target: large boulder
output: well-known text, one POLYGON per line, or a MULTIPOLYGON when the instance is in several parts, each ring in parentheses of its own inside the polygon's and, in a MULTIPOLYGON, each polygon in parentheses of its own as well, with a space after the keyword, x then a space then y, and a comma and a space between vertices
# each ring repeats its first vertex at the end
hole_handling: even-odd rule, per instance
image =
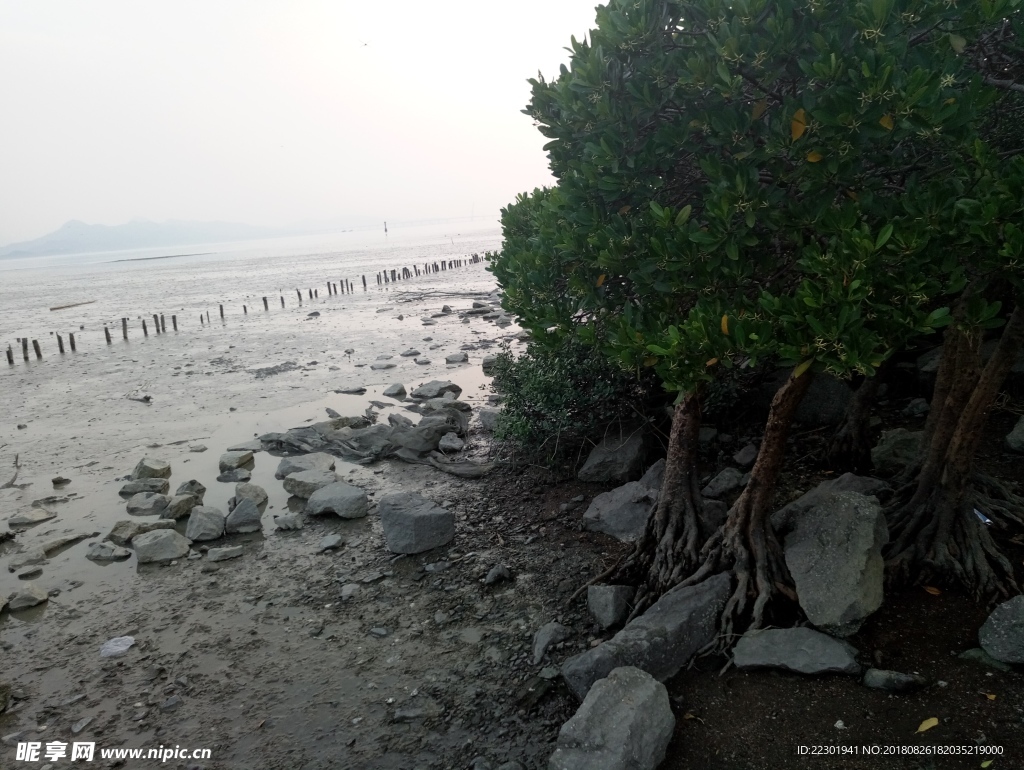
POLYGON ((213 507, 197 506, 191 511, 186 528, 185 537, 192 541, 204 541, 217 539, 225 535, 226 518, 223 513, 213 507))
POLYGON ((252 499, 242 497, 225 519, 225 531, 228 534, 261 532, 262 527, 261 514, 257 505, 252 499))
POLYGON ((711 479, 701 492, 702 496, 710 498, 718 498, 740 489, 744 484, 744 474, 737 469, 730 467, 724 469, 711 479))
POLYGON ((887 524, 877 499, 853 491, 835 491, 845 486, 876 487, 882 483, 847 474, 842 478, 826 482, 779 511, 772 518, 773 527, 784 540, 784 553, 787 566, 794 580, 800 605, 812 624, 826 632, 845 637, 858 631, 865 619, 881 606, 883 598, 884 564, 882 549, 888 540, 887 524))
POLYGON ((502 410, 500 407, 484 406, 478 409, 477 414, 481 427, 486 431, 493 432, 497 426, 502 410))
POLYGON ((629 482, 617 488, 598 495, 592 500, 583 518, 584 529, 592 531, 602 532, 625 542, 634 542, 642 537, 648 520, 653 510, 658 498, 664 474, 665 460, 658 460, 639 481, 629 482))
POLYGON ((453 514, 434 503, 414 493, 392 493, 381 498, 378 507, 388 550, 396 553, 415 554, 445 545, 453 539, 455 534, 455 519, 453 514))
POLYGON ((48 601, 49 596, 47 591, 33 583, 27 583, 9 597, 8 604, 9 611, 16 611, 33 607, 48 601))
POLYGON ((317 491, 322 488, 337 482, 338 478, 333 471, 312 470, 294 472, 286 477, 283 484, 285 490, 290 494, 300 498, 307 499, 317 491))
POLYGON ((548 763, 549 770, 655 770, 663 761, 675 727, 675 721, 665 686, 643 671, 634 667, 619 667, 592 687, 577 712, 560 730, 555 750, 548 763))
POLYGON ((321 451, 307 454, 282 458, 275 473, 275 478, 281 480, 292 474, 300 471, 315 470, 329 471, 335 469, 336 457, 321 451))
POLYGON ((579 481, 621 484, 639 478, 644 458, 644 444, 641 432, 637 431, 609 436, 602 440, 591 452, 578 474, 579 481))
POLYGON ((132 479, 137 480, 149 478, 169 478, 171 474, 171 467, 169 463, 162 460, 144 457, 136 466, 132 474, 132 479))
POLYGON ((995 660, 1005 663, 1024 664, 1024 595, 1018 595, 995 608, 979 631, 979 639, 982 649, 995 660))
POLYGON ((660 681, 665 681, 687 664, 695 653, 714 639, 717 632, 717 621, 730 592, 731 580, 727 574, 722 573, 694 586, 673 588, 641 616, 636 618, 607 642, 569 659, 562 666, 561 673, 571 691, 582 700, 595 682, 605 677, 614 669, 623 666, 635 666, 647 672, 660 681))
POLYGON ((338 481, 315 491, 307 500, 305 512, 312 515, 328 513, 334 513, 343 518, 348 519, 363 518, 368 514, 368 498, 366 492, 362 489, 342 481, 338 481))
POLYGON ((219 459, 219 470, 223 472, 235 469, 240 468, 253 460, 253 452, 246 450, 241 451, 231 451, 223 453, 219 459))
POLYGON ((141 516, 156 515, 161 515, 166 512, 170 499, 165 495, 148 492, 141 492, 129 499, 127 503, 127 512, 131 515, 141 516))
POLYGON ((461 387, 449 381, 433 380, 414 389, 411 393, 412 398, 417 399, 428 399, 440 397, 447 393, 452 393, 457 397, 462 391, 461 387))
POLYGON ((904 428, 897 428, 892 430, 882 432, 879 442, 871 451, 871 459, 875 472, 887 477, 896 475, 905 467, 917 459, 921 450, 920 446, 922 431, 909 431, 904 428))
POLYGON ((136 535, 131 541, 139 563, 163 562, 181 558, 188 554, 191 541, 172 529, 160 529, 136 535))
POLYGON ((1021 416, 1012 431, 1006 437, 1006 443, 1008 448, 1012 451, 1020 453, 1024 453, 1024 416, 1021 416))
POLYGON ((748 631, 739 641, 733 651, 734 663, 739 668, 779 668, 805 674, 839 673, 857 675, 862 670, 856 660, 857 651, 847 643, 809 628, 790 628, 748 631))

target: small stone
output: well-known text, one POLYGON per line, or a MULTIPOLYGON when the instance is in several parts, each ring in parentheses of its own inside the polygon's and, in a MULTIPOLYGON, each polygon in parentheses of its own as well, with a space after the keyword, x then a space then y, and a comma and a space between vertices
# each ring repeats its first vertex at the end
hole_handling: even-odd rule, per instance
POLYGON ((222 537, 225 533, 226 516, 214 507, 198 506, 193 508, 190 514, 186 528, 185 537, 193 541, 203 541, 212 540, 222 537))
POLYGON ((239 501, 225 520, 225 532, 229 534, 258 532, 262 530, 262 524, 261 515, 256 503, 252 499, 244 498, 239 501))
POLYGON ((1007 446, 1011 451, 1019 453, 1024 453, 1024 415, 1018 419, 1014 428, 1006 437, 1006 442, 1007 446))
POLYGON ((95 542, 90 544, 85 558, 95 561, 113 561, 126 559, 131 557, 131 551, 126 548, 107 542, 95 542))
POLYGON ((42 575, 43 570, 41 566, 36 565, 27 567, 17 572, 17 578, 21 580, 32 580, 42 575))
POLYGON ((379 638, 385 637, 389 635, 389 630, 383 627, 375 627, 370 629, 370 634, 379 638))
POLYGON ((400 400, 405 398, 407 394, 405 387, 402 383, 394 383, 384 390, 382 394, 383 396, 400 400))
POLYGON ((240 557, 244 554, 244 548, 240 545, 235 546, 230 546, 226 547, 212 548, 207 551, 207 560, 211 562, 217 562, 240 557))
POLYGON ((323 537, 318 545, 318 551, 323 552, 336 549, 341 547, 345 544, 345 540, 343 536, 339 534, 333 534, 323 537))
POLYGON ((76 735, 80 733, 93 721, 93 717, 88 717, 80 720, 73 724, 71 728, 72 733, 76 735))
POLYGON ((33 583, 28 583, 12 594, 9 600, 8 607, 9 611, 16 611, 33 607, 48 601, 49 596, 47 591, 33 583))
POLYGON ((319 489, 338 482, 338 478, 332 471, 322 470, 309 470, 295 472, 287 476, 284 480, 284 489, 290 494, 307 500, 319 489))
POLYGON ((294 473, 301 471, 316 470, 327 471, 335 469, 336 457, 320 451, 308 454, 282 458, 275 472, 275 478, 282 480, 294 473))
POLYGON ((125 498, 129 498, 141 492, 150 492, 160 494, 167 494, 169 487, 169 483, 167 479, 163 478, 148 478, 144 479, 130 481, 124 484, 119 491, 119 495, 125 498))
POLYGON ((160 711, 169 712, 177 710, 182 705, 183 701, 181 697, 177 695, 173 695, 162 703, 160 706, 160 711))
POLYGON ((468 362, 468 354, 463 351, 458 353, 448 355, 445 360, 447 364, 453 364, 464 363, 468 362))
POLYGON ((274 518, 275 527, 280 530, 296 530, 304 528, 302 518, 294 514, 285 514, 283 515, 275 515, 274 518))
POLYGON ((495 564, 488 572, 484 579, 484 584, 488 586, 494 585, 503 581, 511 581, 513 578, 511 571, 504 564, 495 564))
POLYGON ((601 628, 606 629, 623 624, 630 613, 630 605, 635 595, 635 588, 625 585, 592 585, 587 588, 588 610, 601 628))
POLYGON ((571 635, 571 630, 563 625, 556 622, 550 622, 541 627, 535 634, 533 640, 533 661, 534 665, 539 665, 543 659, 549 648, 553 645, 563 641, 571 635))
POLYGON ((51 511, 41 508, 33 508, 15 515, 8 519, 8 527, 12 527, 28 526, 40 523, 55 518, 57 514, 51 511))
POLYGON ((163 515, 167 510, 170 500, 170 498, 165 495, 146 492, 142 492, 129 499, 127 503, 127 512, 131 515, 141 516, 158 515, 163 515))
POLYGON ((806 674, 836 673, 859 674, 861 669, 856 660, 856 650, 846 643, 808 628, 790 628, 761 630, 747 632, 739 641, 733 651, 735 665, 739 668, 754 668, 759 667, 780 668, 806 674))
POLYGON ((163 518, 176 520, 188 516, 197 504, 196 498, 190 494, 177 494, 169 499, 167 506, 161 516, 163 518))
POLYGON ((462 450, 465 446, 465 442, 454 432, 450 432, 443 435, 440 440, 438 445, 438 449, 443 452, 457 452, 462 450))
POLYGON ((989 616, 979 631, 979 639, 981 646, 989 656, 998 661, 1011 664, 1024 664, 1024 595, 1019 595, 998 605, 989 616))
POLYGON ((175 493, 176 497, 178 495, 190 494, 195 498, 197 506, 203 504, 206 487, 197 480, 193 479, 179 485, 175 493))
POLYGON ((235 490, 235 496, 239 501, 245 499, 253 501, 258 506, 268 501, 268 494, 264 488, 258 485, 245 482, 236 484, 235 490))
POLYGON ((982 648, 973 648, 963 652, 956 657, 962 660, 978 663, 983 665, 1000 671, 1007 672, 1012 671, 1012 667, 992 657, 982 648))
POLYGON ((169 561, 183 557, 188 554, 191 541, 172 529, 157 529, 152 531, 139 534, 134 536, 131 541, 140 564, 155 562, 169 561))
POLYGON ((248 482, 251 478, 251 472, 247 469, 241 468, 225 471, 218 475, 216 481, 224 483, 248 482))
POLYGON ((226 452, 221 455, 219 459, 219 470, 224 472, 240 468, 253 460, 253 453, 250 451, 237 451, 233 452, 226 452))
POLYGON ((207 447, 202 444, 197 444, 193 445, 189 445, 189 451, 193 453, 201 453, 207 451, 207 447))
POLYGON ((314 515, 333 513, 344 519, 364 518, 368 513, 368 497, 365 490, 342 481, 336 481, 314 491, 308 498, 305 510, 307 514, 314 515))
POLYGON ((726 468, 714 477, 708 485, 701 491, 702 497, 717 498, 739 489, 742 485, 743 475, 740 471, 734 468, 726 468))
POLYGON ((361 587, 359 584, 353 583, 342 585, 341 594, 341 600, 346 601, 353 597, 360 591, 361 587))
POLYGON ((863 683, 866 687, 901 693, 915 692, 927 686, 929 682, 925 677, 919 675, 905 674, 900 672, 876 669, 872 668, 867 670, 864 675, 863 683))
POLYGON ((758 454, 758 449, 752 444, 748 444, 733 455, 733 461, 742 468, 750 468, 754 463, 758 454))

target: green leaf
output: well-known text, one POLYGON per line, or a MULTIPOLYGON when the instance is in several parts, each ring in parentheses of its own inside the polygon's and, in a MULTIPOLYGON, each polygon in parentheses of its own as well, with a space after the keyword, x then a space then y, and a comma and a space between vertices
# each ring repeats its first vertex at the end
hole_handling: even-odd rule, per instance
POLYGON ((892 235, 894 228, 893 223, 887 223, 882 229, 879 234, 875 243, 875 251, 879 250, 889 240, 892 235))

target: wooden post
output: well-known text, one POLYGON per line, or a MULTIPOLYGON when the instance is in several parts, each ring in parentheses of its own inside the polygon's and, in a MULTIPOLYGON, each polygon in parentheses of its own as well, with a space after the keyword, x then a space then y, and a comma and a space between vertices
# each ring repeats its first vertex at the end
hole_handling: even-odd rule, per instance
POLYGON ((9 344, 6 351, 7 359, 9 365, 14 365, 14 357, 12 348, 9 344))
POLYGON ((332 290, 332 286, 331 282, 327 282, 328 294, 329 297, 333 294, 332 290))
POLYGON ((128 339, 128 333, 127 318, 122 318, 122 329, 123 339, 127 341, 128 339))
POLYGON ((33 348, 37 359, 42 360, 42 355, 40 346, 37 340, 32 340, 33 348))
POLYGON ((160 323, 161 333, 166 333, 166 327, 165 318, 164 314, 160 314, 160 323))
POLYGON ((28 348, 28 339, 23 337, 21 341, 22 343, 23 357, 26 362, 29 361, 28 348))
POLYGON ((144 335, 144 336, 148 337, 148 332, 146 322, 143 318, 142 323, 142 328, 144 335))
POLYGON ((309 295, 309 299, 312 299, 313 297, 313 291, 312 289, 308 289, 309 295))
POLYGON ((209 324, 210 319, 209 315, 209 311, 206 311, 206 320, 209 324))
POLYGON ((106 342, 108 345, 112 343, 110 332, 106 325, 104 325, 104 330, 105 338, 106 342))
POLYGON ((153 316, 154 329, 155 333, 160 334, 160 328, 158 316, 159 315, 155 314, 153 316))
POLYGON ((314 297, 317 298, 318 298, 318 289, 314 289, 314 297))
POLYGON ((177 332, 178 328, 177 327, 176 315, 172 315, 172 326, 174 331, 177 332))
POLYGON ((223 304, 219 305, 220 318, 224 320, 224 311, 223 304))
POLYGON ((200 318, 201 326, 204 325, 204 320, 203 315, 204 314, 200 313, 200 318))
POLYGON ((70 347, 72 352, 76 352, 76 346, 74 333, 70 331, 69 336, 70 347))
POLYGON ((246 315, 247 315, 247 306, 243 304, 243 314, 246 315))
POLYGON ((285 301, 283 295, 281 295, 280 298, 281 303, 281 307, 284 308, 285 306, 285 301))
POLYGON ((302 297, 301 292, 300 290, 296 289, 296 290, 298 297, 299 303, 301 304, 302 297))
POLYGON ((365 275, 362 275, 362 280, 364 291, 368 290, 367 289, 367 284, 366 280, 365 275))
POLYGON ((59 352, 62 356, 65 352, 62 336, 59 333, 56 335, 57 339, 59 352))
POLYGON ((267 297, 263 296, 265 297, 262 298, 265 310, 266 311, 270 310, 269 309, 267 297))

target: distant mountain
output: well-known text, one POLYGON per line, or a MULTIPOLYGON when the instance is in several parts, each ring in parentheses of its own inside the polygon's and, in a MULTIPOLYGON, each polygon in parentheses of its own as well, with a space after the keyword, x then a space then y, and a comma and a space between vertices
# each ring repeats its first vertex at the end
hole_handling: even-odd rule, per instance
POLYGON ((293 235, 306 231, 293 228, 272 228, 225 222, 203 222, 172 220, 161 222, 136 220, 120 225, 92 225, 72 219, 53 232, 33 240, 16 243, 0 248, 0 258, 42 256, 168 246, 176 246, 245 240, 293 235))

